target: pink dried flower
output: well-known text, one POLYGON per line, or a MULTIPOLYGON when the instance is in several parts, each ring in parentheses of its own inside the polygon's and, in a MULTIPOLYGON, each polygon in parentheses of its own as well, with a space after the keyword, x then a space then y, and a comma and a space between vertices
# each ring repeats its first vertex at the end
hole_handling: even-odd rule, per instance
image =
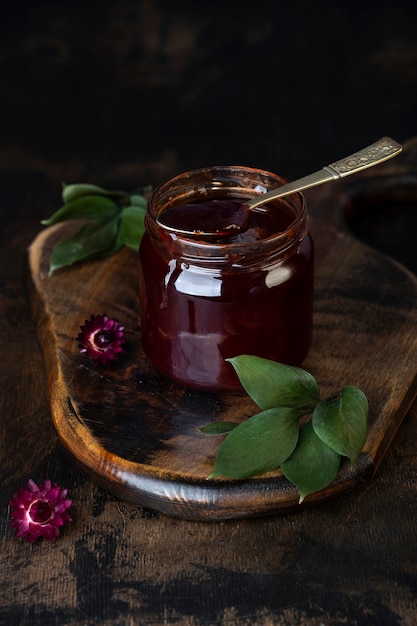
POLYGON ((26 489, 20 488, 9 501, 11 508, 11 518, 10 525, 16 529, 16 538, 26 537, 27 541, 31 543, 41 536, 50 541, 54 541, 59 535, 59 528, 72 519, 66 511, 72 504, 72 500, 67 499, 67 489, 62 489, 56 484, 52 485, 49 479, 39 486, 31 479, 27 483, 26 489))
POLYGON ((78 337, 80 352, 91 358, 94 361, 104 364, 110 361, 117 361, 119 352, 122 352, 122 345, 124 342, 124 326, 119 325, 118 320, 110 318, 106 315, 91 315, 90 320, 85 321, 84 326, 80 326, 81 331, 78 337))

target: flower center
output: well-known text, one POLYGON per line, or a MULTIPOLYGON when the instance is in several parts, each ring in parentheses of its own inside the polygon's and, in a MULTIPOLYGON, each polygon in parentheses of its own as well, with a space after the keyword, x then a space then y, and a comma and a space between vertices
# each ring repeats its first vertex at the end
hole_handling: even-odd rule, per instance
POLYGON ((111 337, 108 331, 106 330, 101 330, 94 334, 94 343, 97 349, 102 350, 106 349, 109 345, 111 342, 111 337))
POLYGON ((33 522, 42 525, 47 524, 51 520, 53 512, 53 508, 49 502, 40 500, 35 500, 30 506, 28 510, 28 514, 33 522))

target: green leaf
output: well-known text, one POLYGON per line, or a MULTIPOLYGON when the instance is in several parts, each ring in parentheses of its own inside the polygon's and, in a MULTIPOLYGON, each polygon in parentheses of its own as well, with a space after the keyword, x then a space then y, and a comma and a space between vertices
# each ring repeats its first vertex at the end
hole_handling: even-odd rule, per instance
POLYGON ((146 212, 146 208, 141 208, 138 206, 129 206, 122 210, 121 214, 121 218, 118 235, 118 242, 131 248, 138 252, 141 239, 145 231, 144 218, 146 212))
POLYGON ((114 218, 106 221, 96 222, 91 222, 85 225, 73 235, 57 244, 52 252, 50 262, 50 275, 54 271, 65 266, 69 266, 79 261, 99 256, 104 256, 114 248, 116 240, 118 225, 118 218, 114 218))
POLYGON ((133 194, 131 195, 130 196, 130 204, 136 206, 146 209, 147 207, 147 200, 144 196, 137 194, 133 194))
POLYGON ((309 421, 300 429, 299 440, 297 446, 292 454, 286 461, 282 463, 281 469, 285 477, 297 486, 300 496, 300 503, 308 495, 324 488, 332 482, 336 475, 339 469, 341 459, 340 455, 329 447, 315 434, 311 421, 309 421))
POLYGON ((93 195, 104 196, 109 198, 124 199, 128 200, 129 196, 126 192, 120 191, 115 191, 107 190, 96 185, 86 183, 72 184, 68 185, 64 183, 63 185, 62 196, 64 204, 66 204, 78 198, 93 195))
POLYGON ((322 401, 317 405, 313 413, 312 420, 313 428, 320 439, 339 454, 346 456, 350 459, 352 464, 356 461, 366 440, 367 430, 368 402, 363 392, 355 386, 345 386, 338 397, 322 401))
POLYGON ((276 407, 308 408, 317 403, 320 397, 320 391, 317 383, 313 376, 301 368, 286 365, 258 357, 247 355, 226 359, 232 364, 244 389, 260 408, 265 409, 276 407))
POLYGON ((237 479, 247 478, 274 470, 290 456, 296 446, 299 432, 298 423, 299 412, 295 409, 285 408, 271 408, 249 418, 240 424, 230 432, 220 446, 218 450, 214 469, 210 476, 225 476, 237 479))
POLYGON ((239 423, 233 422, 220 421, 222 422, 214 422, 207 425, 198 429, 201 433, 208 435, 223 435, 228 433, 239 425, 237 424, 239 423))
POLYGON ((56 211, 49 219, 42 221, 42 224, 49 226, 56 223, 79 219, 107 219, 118 214, 120 209, 116 203, 109 198, 97 195, 90 195, 75 199, 69 202, 56 211))

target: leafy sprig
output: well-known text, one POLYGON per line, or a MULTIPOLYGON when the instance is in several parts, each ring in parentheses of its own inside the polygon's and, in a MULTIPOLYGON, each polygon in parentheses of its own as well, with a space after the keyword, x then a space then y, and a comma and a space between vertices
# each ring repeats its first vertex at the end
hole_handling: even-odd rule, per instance
POLYGON ((313 376, 303 369, 286 365, 251 355, 242 355, 228 360, 234 368, 245 391, 262 410, 239 424, 231 422, 215 422, 199 429, 205 435, 226 435, 217 451, 214 469, 208 478, 227 477, 235 479, 243 479, 269 472, 280 467, 283 475, 298 488, 300 503, 307 496, 328 486, 338 473, 342 457, 348 457, 353 465, 356 461, 367 437, 368 402, 363 392, 353 385, 346 386, 337 394, 325 400, 321 399, 319 387, 313 376), (305 417, 311 415, 307 422, 305 417))
POLYGON ((48 219, 42 221, 42 225, 49 226, 62 222, 80 220, 84 221, 78 230, 67 238, 59 242, 54 248, 51 255, 49 274, 60 268, 79 262, 99 257, 109 256, 116 253, 124 246, 137 250, 144 231, 144 217, 146 212, 147 200, 142 194, 132 194, 122 191, 111 191, 92 184, 64 184, 62 192, 63 206, 59 209, 48 219))

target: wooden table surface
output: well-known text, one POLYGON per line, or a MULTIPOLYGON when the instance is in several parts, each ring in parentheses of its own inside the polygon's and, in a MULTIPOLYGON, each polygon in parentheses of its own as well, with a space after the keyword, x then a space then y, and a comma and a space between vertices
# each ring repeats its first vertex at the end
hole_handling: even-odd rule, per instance
MULTIPOLYGON (((195 3, 155 0, 139 3, 124 0, 119 3, 103 2, 100 15, 85 3, 14 3, 0 25, 1 121, 5 124, 0 135, 0 476, 0 626, 159 626, 166 625, 283 626, 411 626, 417 623, 417 404, 411 406, 372 480, 359 489, 298 512, 259 518, 210 522, 175 519, 117 498, 93 483, 75 468, 57 437, 50 414, 47 376, 31 313, 25 283, 26 251, 41 229, 40 221, 60 206, 60 182, 92 182, 130 190, 141 184, 155 184, 187 168, 221 162, 244 162, 296 178, 388 134, 402 142, 417 134, 415 74, 417 16, 412 12, 373 3, 359 17, 335 5, 319 11, 306 2, 304 22, 299 20, 299 8, 290 6, 263 17, 241 9, 239 24, 231 5, 224 4, 225 18, 220 25, 204 5, 194 14, 195 3), (65 526, 56 543, 18 541, 8 526, 8 499, 31 478, 40 483, 47 477, 69 489, 74 523, 65 526), (303 86, 297 93, 275 89, 276 59, 282 59, 280 77, 303 76, 303 86), (252 97, 235 107, 236 92, 247 92, 250 83, 266 88, 259 129, 259 98, 252 97), (288 28, 280 38, 275 35, 283 20, 288 28), (328 72, 314 70, 325 62, 328 72)), ((394 193, 390 210, 356 224, 361 236, 417 271, 415 240, 416 141, 410 143, 413 167, 406 167, 403 181, 411 193, 403 208, 394 193)), ((308 195, 311 210, 321 196, 308 195)))

